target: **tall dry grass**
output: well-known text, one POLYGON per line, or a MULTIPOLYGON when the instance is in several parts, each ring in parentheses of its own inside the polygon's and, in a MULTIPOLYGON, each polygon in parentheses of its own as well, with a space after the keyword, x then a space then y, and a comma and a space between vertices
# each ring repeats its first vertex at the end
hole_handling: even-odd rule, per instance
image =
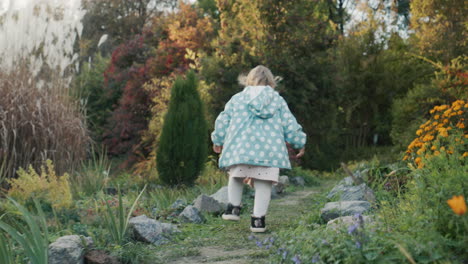
POLYGON ((5 179, 15 177, 16 171, 19 167, 27 168, 30 164, 37 169, 47 159, 51 159, 54 163, 57 173, 61 174, 74 169, 86 156, 86 150, 90 142, 85 120, 77 105, 70 97, 64 81, 59 78, 54 78, 47 87, 41 87, 33 79, 27 67, 19 66, 8 72, 0 72, 0 184, 5 185, 5 179))

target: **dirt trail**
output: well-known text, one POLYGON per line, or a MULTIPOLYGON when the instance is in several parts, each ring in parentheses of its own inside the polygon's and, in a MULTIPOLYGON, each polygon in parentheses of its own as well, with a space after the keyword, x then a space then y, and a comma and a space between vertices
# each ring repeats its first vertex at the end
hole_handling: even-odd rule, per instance
MULTIPOLYGON (((251 234, 249 230, 249 215, 243 214, 240 222, 232 222, 226 223, 225 227, 218 233, 214 233, 212 239, 215 240, 214 245, 210 243, 196 247, 194 254, 190 256, 176 257, 165 263, 186 264, 208 263, 223 264, 265 263, 268 263, 268 252, 257 247, 254 241, 247 239, 251 234), (225 238, 220 236, 226 235, 225 232, 234 232, 230 236, 225 238)), ((271 203, 269 213, 267 217, 267 226, 270 230, 263 234, 255 234, 256 238, 262 240, 270 238, 277 232, 288 228, 292 223, 296 221, 307 208, 307 203, 303 200, 314 194, 320 192, 319 187, 307 187, 305 189, 289 193, 278 199, 273 199, 271 203)))

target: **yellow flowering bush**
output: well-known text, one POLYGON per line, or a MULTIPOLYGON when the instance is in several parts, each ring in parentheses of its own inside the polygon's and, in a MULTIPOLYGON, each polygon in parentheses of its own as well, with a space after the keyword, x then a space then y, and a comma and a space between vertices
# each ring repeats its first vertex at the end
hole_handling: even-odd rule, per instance
POLYGON ((457 100, 450 105, 444 105, 436 106, 429 112, 430 118, 423 124, 419 128, 416 132, 417 137, 408 146, 404 160, 412 159, 417 167, 420 168, 424 167, 423 159, 426 159, 443 154, 453 154, 455 150, 460 152, 461 158, 468 158, 468 100, 457 100))
POLYGON ((18 179, 13 179, 8 181, 11 186, 8 192, 8 195, 23 203, 33 198, 49 203, 54 209, 60 209, 69 208, 72 204, 72 198, 69 180, 69 175, 66 173, 59 177, 56 174, 54 166, 51 160, 46 160, 45 165, 41 166, 41 173, 36 172, 32 166, 29 166, 28 171, 21 168, 18 171, 18 179))

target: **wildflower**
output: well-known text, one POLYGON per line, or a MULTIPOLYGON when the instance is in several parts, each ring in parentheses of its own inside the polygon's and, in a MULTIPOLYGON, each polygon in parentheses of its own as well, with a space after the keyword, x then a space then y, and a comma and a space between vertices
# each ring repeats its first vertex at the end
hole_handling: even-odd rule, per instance
POLYGON ((415 160, 415 163, 419 166, 421 163, 422 165, 422 159, 419 157, 418 156, 415 160))
POLYGON ((468 157, 468 152, 464 152, 462 156, 464 157, 468 157))
POLYGON ((301 264, 301 261, 298 255, 296 255, 292 258, 290 259, 296 264, 301 264))
POLYGON ((328 241, 324 239, 322 239, 322 244, 325 245, 329 245, 328 241))
POLYGON ((320 261, 320 256, 318 255, 314 255, 312 259, 312 263, 316 263, 320 261))
POLYGON ((271 237, 270 236, 270 240, 269 238, 271 244, 273 244, 275 242, 275 238, 271 237))
POLYGON ((255 236, 253 235, 251 235, 247 238, 250 240, 256 239, 255 238, 255 236))
POLYGON ((453 196, 451 199, 447 200, 448 205, 449 205, 454 212, 456 214, 461 216, 462 215, 466 213, 467 209, 466 203, 464 198, 463 195, 458 195, 460 196, 453 196))
POLYGON ((262 246, 262 242, 260 241, 256 241, 256 245, 261 248, 262 246))
POLYGON ((355 246, 356 244, 356 248, 360 249, 362 245, 361 244, 359 241, 356 241, 355 246))
POLYGON ((285 249, 285 251, 283 251, 282 255, 282 259, 286 259, 288 253, 285 249))

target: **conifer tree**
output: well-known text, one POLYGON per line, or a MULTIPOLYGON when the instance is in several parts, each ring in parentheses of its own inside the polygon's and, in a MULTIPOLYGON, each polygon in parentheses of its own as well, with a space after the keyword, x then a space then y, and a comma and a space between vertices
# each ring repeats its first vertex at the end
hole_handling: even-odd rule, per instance
POLYGON ((197 90, 198 83, 194 72, 188 72, 186 79, 181 78, 177 78, 173 86, 168 111, 165 117, 157 155, 157 168, 160 179, 166 184, 173 185, 192 185, 196 180, 202 169, 207 156, 207 125, 204 116, 202 102, 197 90))

